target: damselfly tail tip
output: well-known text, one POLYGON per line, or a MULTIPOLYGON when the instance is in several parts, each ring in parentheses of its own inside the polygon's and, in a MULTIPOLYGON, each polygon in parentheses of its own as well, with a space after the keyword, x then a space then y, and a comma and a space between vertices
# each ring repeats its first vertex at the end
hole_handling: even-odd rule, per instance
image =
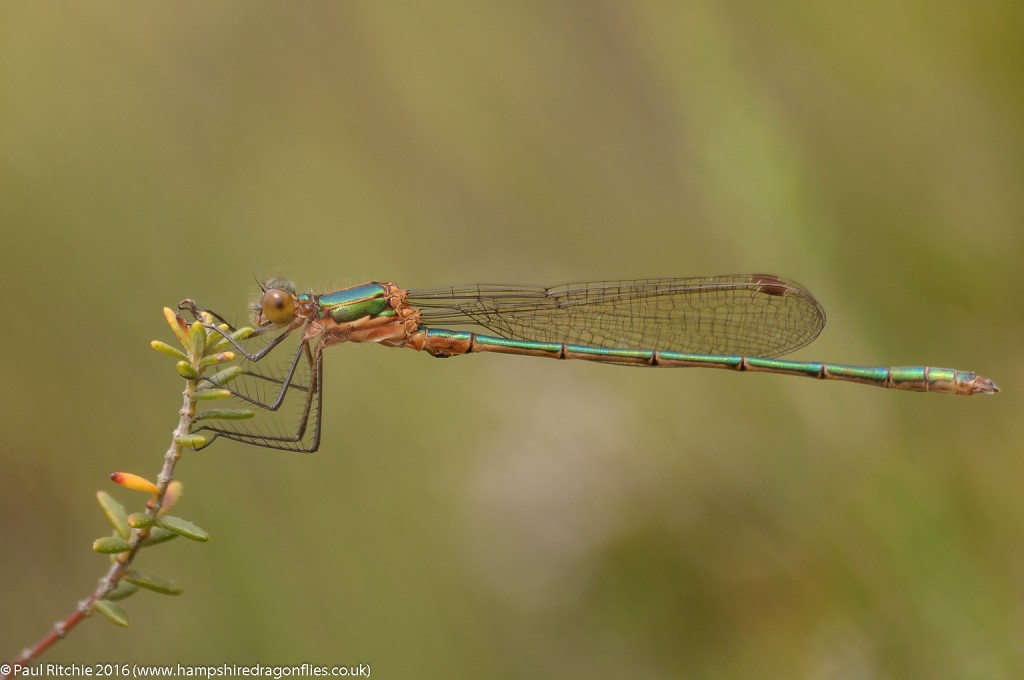
POLYGON ((971 394, 994 394, 999 392, 1000 390, 994 381, 988 378, 981 376, 977 376, 972 387, 971 394))

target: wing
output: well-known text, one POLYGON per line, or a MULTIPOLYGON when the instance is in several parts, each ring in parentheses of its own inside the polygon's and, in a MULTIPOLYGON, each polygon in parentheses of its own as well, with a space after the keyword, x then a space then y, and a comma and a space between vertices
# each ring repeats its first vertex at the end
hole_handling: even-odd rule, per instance
POLYGON ((610 348, 656 349, 692 353, 771 357, 786 354, 807 345, 817 337, 825 323, 824 310, 806 289, 773 275, 747 274, 689 278, 664 278, 578 283, 547 287, 478 284, 408 291, 407 303, 421 310, 423 323, 429 327, 478 327, 503 338, 589 345, 610 348))
MULTIPOLYGON (((226 381, 215 375, 205 376, 204 387, 227 388, 233 395, 229 400, 202 400, 196 416, 197 432, 273 449, 306 452, 316 451, 319 445, 322 386, 322 359, 309 344, 301 341, 302 331, 298 329, 259 361, 243 360, 238 367, 241 371, 226 381), (253 410, 256 414, 250 419, 233 421, 209 418, 209 412, 223 407, 253 410)), ((253 354, 274 336, 267 334, 243 340, 241 346, 253 354)))

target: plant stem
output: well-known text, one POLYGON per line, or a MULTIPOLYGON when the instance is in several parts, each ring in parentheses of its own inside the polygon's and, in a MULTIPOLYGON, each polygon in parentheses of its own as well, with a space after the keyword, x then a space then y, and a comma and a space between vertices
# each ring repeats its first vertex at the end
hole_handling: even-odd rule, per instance
MULTIPOLYGON (((3 680, 13 677, 16 666, 25 666, 35 660, 92 613, 96 601, 105 598, 118 585, 151 531, 153 524, 145 527, 133 529, 129 541, 131 549, 117 555, 110 568, 104 576, 100 578, 94 591, 79 603, 74 611, 65 618, 54 624, 53 629, 41 638, 34 646, 26 648, 11 664, 10 670, 3 680)), ((146 515, 154 520, 160 512, 168 486, 174 478, 175 466, 181 456, 182 447, 178 442, 179 437, 191 434, 192 420, 195 414, 195 403, 192 398, 198 386, 197 379, 188 379, 183 394, 183 404, 179 412, 179 422, 172 434, 171 444, 164 456, 163 466, 157 480, 158 492, 147 502, 146 515)))

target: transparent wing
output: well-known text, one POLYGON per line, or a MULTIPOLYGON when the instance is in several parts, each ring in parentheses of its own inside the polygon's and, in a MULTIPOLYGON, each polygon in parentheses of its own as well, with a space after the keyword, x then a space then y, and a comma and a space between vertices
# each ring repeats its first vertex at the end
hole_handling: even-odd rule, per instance
POLYGON ((567 284, 549 288, 543 287, 478 284, 408 291, 408 303, 422 310, 423 325, 439 327, 476 326, 504 338, 624 348, 653 349, 705 354, 731 354, 766 357, 787 354, 812 342, 826 323, 823 309, 807 290, 794 283, 772 275, 744 274, 689 278, 660 278, 567 284))
MULTIPOLYGON (((198 411, 196 431, 262 447, 292 451, 313 452, 319 447, 322 389, 322 362, 315 349, 301 340, 302 333, 300 329, 293 332, 259 361, 244 360, 240 365, 241 371, 236 377, 224 381, 211 374, 206 386, 213 388, 220 387, 232 391, 232 397, 227 400, 206 400, 199 402, 202 406, 198 411), (255 417, 244 420, 209 419, 203 414, 223 408, 248 409, 255 410, 255 417)), ((252 355, 277 338, 278 334, 271 331, 242 341, 239 345, 252 355)))

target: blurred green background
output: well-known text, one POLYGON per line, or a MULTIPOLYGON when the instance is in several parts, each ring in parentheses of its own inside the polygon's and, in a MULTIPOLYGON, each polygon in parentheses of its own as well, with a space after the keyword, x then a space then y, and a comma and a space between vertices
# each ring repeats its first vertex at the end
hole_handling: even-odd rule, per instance
POLYGON ((178 466, 187 494, 177 510, 214 534, 208 546, 180 541, 144 552, 139 564, 186 586, 180 599, 144 593, 128 601, 129 630, 89 620, 44 657, 51 662, 372 664, 375 677, 883 678, 1024 677, 1024 437, 1021 433, 1024 141, 1020 2, 862 2, 858 4, 781 2, 487 3, 10 2, 0 5, 0 263, 5 277, 0 516, 0 655, 12 658, 89 593, 108 562, 88 547, 109 529, 92 496, 101 488, 136 506, 141 500, 106 481, 113 469, 155 476, 177 417, 181 384, 171 361, 148 348, 150 339, 172 340, 160 310, 187 296, 244 321, 256 271, 317 291, 377 279, 412 288, 478 281, 531 283, 758 271, 788 276, 811 288, 830 314, 823 337, 796 357, 844 362, 951 366, 991 375, 1005 391, 996 397, 967 399, 714 371, 638 371, 487 355, 440 362, 409 351, 343 345, 326 354, 325 439, 317 455, 280 454, 223 441, 178 466))

